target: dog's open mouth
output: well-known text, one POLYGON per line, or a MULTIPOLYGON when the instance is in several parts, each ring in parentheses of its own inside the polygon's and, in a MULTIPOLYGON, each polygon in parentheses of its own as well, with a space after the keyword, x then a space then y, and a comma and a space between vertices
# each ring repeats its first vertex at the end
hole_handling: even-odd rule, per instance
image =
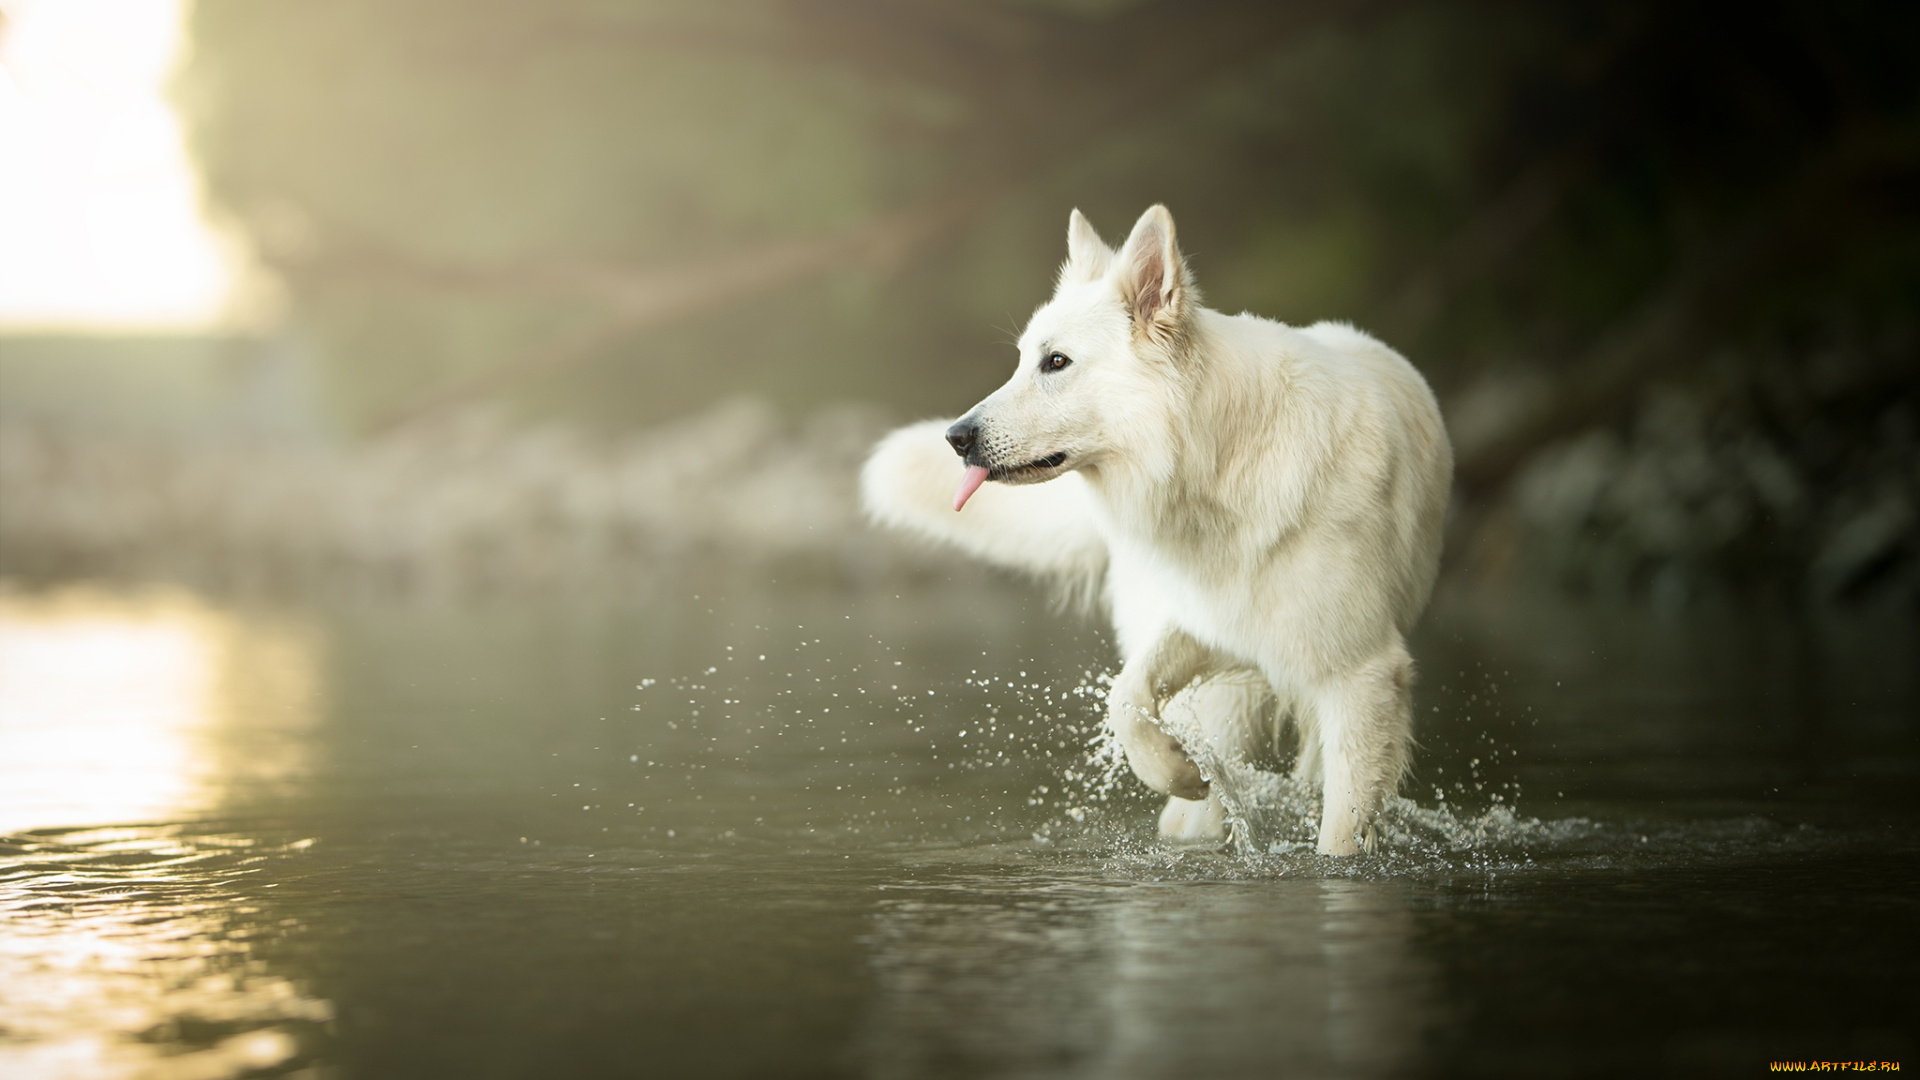
POLYGON ((969 465, 964 472, 960 485, 954 497, 953 507, 956 512, 962 510, 975 491, 988 479, 999 481, 1022 480, 1057 468, 1065 464, 1069 456, 1068 452, 1061 451, 1021 465, 989 467, 980 465, 969 465))
POLYGON ((1066 451, 1060 451, 1042 458, 1016 466, 995 467, 990 472, 990 478, 998 481, 1053 469, 1065 463, 1069 456, 1066 451))

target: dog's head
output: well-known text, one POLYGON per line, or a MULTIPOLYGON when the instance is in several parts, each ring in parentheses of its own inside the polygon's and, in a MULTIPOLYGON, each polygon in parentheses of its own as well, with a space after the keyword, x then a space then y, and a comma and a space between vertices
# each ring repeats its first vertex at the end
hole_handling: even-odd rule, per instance
POLYGON ((1078 209, 1070 216, 1067 257, 1053 297, 1035 313, 1020 338, 1018 366, 1011 379, 950 427, 946 438, 968 465, 956 510, 985 478, 1008 483, 1038 483, 1077 468, 1098 469, 1124 456, 1153 470, 1168 410, 1175 400, 1192 311, 1199 301, 1176 243, 1172 216, 1158 204, 1142 215, 1118 253, 1106 245, 1078 209))

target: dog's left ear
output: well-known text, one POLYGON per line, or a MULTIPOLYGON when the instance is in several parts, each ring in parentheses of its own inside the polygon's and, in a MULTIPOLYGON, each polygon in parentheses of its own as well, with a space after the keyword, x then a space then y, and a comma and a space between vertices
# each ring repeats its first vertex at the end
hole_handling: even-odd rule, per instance
POLYGON ((1192 289, 1188 268, 1177 246, 1173 218, 1163 205, 1154 205, 1142 215, 1115 260, 1114 272, 1119 291, 1131 314, 1137 332, 1164 340, 1184 321, 1192 289))
POLYGON ((1099 236, 1087 218, 1077 208, 1071 211, 1068 232, 1068 257, 1060 271, 1059 284, 1076 283, 1097 281, 1106 275, 1114 257, 1114 253, 1099 236))

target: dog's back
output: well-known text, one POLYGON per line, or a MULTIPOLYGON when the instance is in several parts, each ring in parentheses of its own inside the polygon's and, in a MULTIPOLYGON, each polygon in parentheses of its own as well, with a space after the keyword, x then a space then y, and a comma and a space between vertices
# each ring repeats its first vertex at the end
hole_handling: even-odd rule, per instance
POLYGON ((1338 432, 1350 479, 1359 489, 1349 493, 1352 500, 1365 507, 1376 528, 1372 532, 1382 577, 1394 582, 1393 606, 1397 628, 1408 632, 1426 606, 1437 572, 1453 467, 1452 452, 1437 402, 1423 376, 1403 356, 1369 335, 1345 323, 1320 322, 1299 331, 1354 365, 1353 378, 1341 389, 1350 402, 1365 402, 1369 415, 1358 420, 1358 429, 1338 432))

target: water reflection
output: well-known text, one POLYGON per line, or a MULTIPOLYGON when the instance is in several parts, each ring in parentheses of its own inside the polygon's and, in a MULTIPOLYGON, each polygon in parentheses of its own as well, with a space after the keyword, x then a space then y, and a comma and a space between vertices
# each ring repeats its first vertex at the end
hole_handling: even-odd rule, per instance
POLYGON ((309 634, 272 620, 244 619, 173 593, 132 597, 69 591, 43 596, 0 595, 0 1076, 42 1078, 154 1077, 171 1080, 226 1077, 301 1064, 333 1009, 266 967, 256 947, 299 929, 260 901, 274 885, 260 876, 277 853, 306 847, 304 840, 269 842, 187 824, 261 788, 279 791, 302 775, 308 750, 303 738, 315 719, 316 650, 309 634))
POLYGON ((1780 704, 1782 651, 1761 619, 1744 636, 1705 616, 1671 626, 1602 612, 1558 626, 1506 604, 1441 604, 1426 643, 1421 797, 1446 784, 1381 860, 1337 871, 1298 851, 1245 858, 1157 845, 1151 803, 1124 790, 1099 803, 1060 782, 1084 760, 1077 687, 1109 654, 1067 614, 986 589, 859 599, 826 590, 712 592, 646 606, 324 607, 307 624, 164 594, 0 596, 0 1078, 255 1075, 485 1076, 627 1074, 1121 1077, 1514 1073, 1542 1061, 1590 1071, 1658 1059, 1670 1047, 1738 1045, 1742 1070, 1765 1058, 1751 1032, 1896 1029, 1914 937, 1913 785, 1915 745, 1910 631, 1837 638, 1813 673, 1872 664, 1780 704), (1785 733, 1805 719, 1845 797, 1750 790, 1807 756, 1785 733), (1480 804, 1519 777, 1524 802, 1480 804), (1860 800, 1869 781, 1885 789, 1884 812, 1860 800))
POLYGON ((1411 947, 1412 919, 1403 896, 1376 882, 1286 880, 1145 885, 1043 883, 1009 889, 1002 883, 969 880, 937 887, 909 886, 882 904, 871 942, 877 994, 864 1047, 870 1070, 879 1077, 995 1074, 1130 1077, 1271 1075, 1278 1061, 1306 1075, 1390 1075, 1415 1063, 1435 1012, 1430 967, 1411 947))
POLYGON ((303 738, 318 716, 318 654, 315 637, 297 624, 261 617, 243 619, 176 591, 128 595, 76 589, 45 595, 0 595, 0 833, 36 828, 181 820, 214 809, 227 797, 287 784, 303 774, 308 748, 303 738))
POLYGON ((19 835, 0 841, 0 1017, 0 1074, 11 1078, 148 1077, 178 1080, 232 1076, 292 1062, 318 1039, 316 1027, 332 1018, 331 1004, 309 997, 251 955, 257 943, 298 929, 272 918, 257 902, 252 877, 277 850, 240 838, 186 837, 176 829, 149 827, 19 835))

